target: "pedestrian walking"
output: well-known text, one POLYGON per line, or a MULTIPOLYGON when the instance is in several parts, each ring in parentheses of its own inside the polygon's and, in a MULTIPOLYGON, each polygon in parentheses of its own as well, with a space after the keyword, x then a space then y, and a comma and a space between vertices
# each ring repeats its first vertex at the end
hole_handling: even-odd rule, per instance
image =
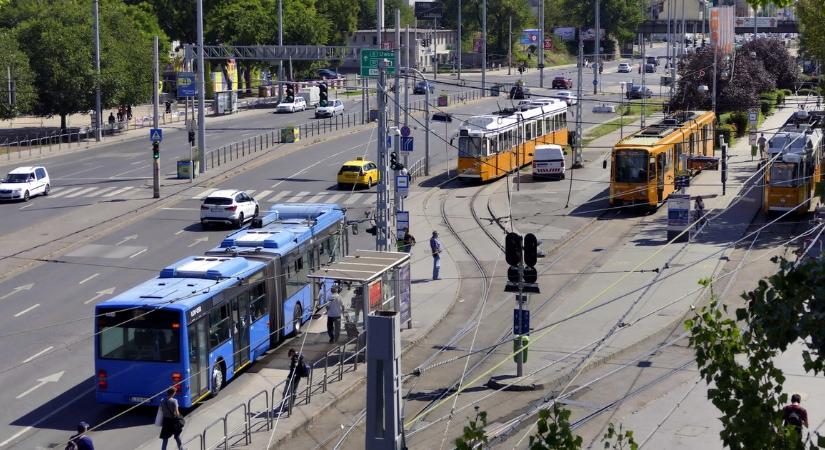
POLYGON ((170 387, 167 391, 167 397, 162 400, 159 407, 162 417, 161 431, 159 436, 162 441, 161 450, 166 450, 169 438, 173 436, 179 450, 183 449, 180 437, 185 423, 184 419, 180 413, 178 401, 174 397, 177 391, 176 387, 170 387))
POLYGON ((131 120, 133 116, 132 114, 132 110, 131 105, 127 105, 126 109, 127 119, 127 120, 131 120))
POLYGON ((411 235, 408 228, 404 228, 403 248, 403 252, 410 253, 412 248, 416 243, 416 241, 413 235, 411 235))
POLYGON ((91 437, 87 435, 87 433, 90 427, 88 423, 82 420, 77 426, 77 434, 72 436, 65 447, 65 450, 94 450, 94 446, 91 437))
POLYGON ((340 294, 340 287, 335 284, 332 288, 332 293, 331 298, 327 304, 327 331, 330 343, 337 342, 340 336, 341 324, 341 317, 343 313, 344 306, 340 294))
POLYGON ((363 289, 360 287, 356 287, 353 292, 353 295, 351 299, 351 309, 355 310, 355 315, 354 319, 356 325, 359 321, 363 310, 364 302, 363 289))
POLYGON ((760 160, 764 161, 766 156, 766 150, 767 140, 765 136, 763 131, 757 141, 757 143, 760 154, 760 160))
POLYGON ((286 380, 283 395, 281 412, 285 412, 283 406, 287 405, 287 411, 291 411, 297 395, 300 378, 308 376, 308 366, 305 362, 303 356, 294 349, 289 349, 288 354, 290 361, 289 373, 286 380))
POLYGON ((802 426, 808 427, 808 419, 807 410, 801 406, 801 396, 798 394, 793 394, 791 398, 791 404, 784 407, 782 412, 783 418, 783 425, 787 427, 793 427, 796 431, 801 441, 802 440, 803 432, 802 426))
POLYGON ((440 255, 443 249, 443 245, 438 238, 438 232, 433 230, 432 235, 430 241, 430 245, 433 258, 433 280, 439 280, 440 264, 440 255))
POLYGON ((697 221, 696 227, 699 228, 705 224, 706 220, 704 216, 705 214, 704 212, 705 208, 703 200, 701 196, 697 196, 695 202, 695 209, 696 213, 697 221))
POLYGON ((108 118, 108 122, 112 127, 114 124, 116 119, 115 118, 114 114, 111 112, 110 111, 110 115, 108 118))

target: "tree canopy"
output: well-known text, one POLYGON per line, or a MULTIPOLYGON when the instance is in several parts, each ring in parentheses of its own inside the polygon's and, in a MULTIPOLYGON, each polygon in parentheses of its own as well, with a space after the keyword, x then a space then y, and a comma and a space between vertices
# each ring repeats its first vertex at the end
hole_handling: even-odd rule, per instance
POLYGON ((825 0, 798 0, 796 8, 798 18, 801 30, 801 45, 805 53, 819 61, 821 64, 825 64, 825 0))
MULTIPOLYGON (((8 68, 14 83, 13 89, 14 95, 13 103, 9 103, 8 88, 7 82, 2 84, 0 100, 0 119, 9 119, 17 116, 22 112, 30 111, 33 107, 37 98, 34 86, 34 74, 31 69, 28 57, 20 48, 16 37, 12 31, 0 29, 0 69, 8 68)), ((9 74, 3 73, 3 79, 9 74)))

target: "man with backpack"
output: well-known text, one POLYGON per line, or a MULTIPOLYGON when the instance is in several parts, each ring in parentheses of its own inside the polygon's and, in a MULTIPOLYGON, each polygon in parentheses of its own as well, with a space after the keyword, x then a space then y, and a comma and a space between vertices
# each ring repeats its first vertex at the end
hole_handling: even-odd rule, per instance
MULTIPOLYGON (((289 373, 285 385, 283 396, 289 411, 292 409, 297 395, 300 378, 305 378, 309 376, 310 367, 304 360, 303 356, 293 349, 289 349, 288 354, 290 361, 289 373)), ((283 413, 283 405, 281 410, 283 413)))
POLYGON ((71 437, 65 448, 67 450, 94 450, 94 446, 91 438, 87 434, 90 427, 85 421, 81 421, 77 426, 77 434, 71 437))
POLYGON ((801 396, 798 394, 793 394, 791 398, 791 404, 784 407, 782 413, 784 426, 789 427, 793 427, 797 432, 800 439, 802 439, 802 427, 808 427, 808 418, 806 409, 800 406, 801 396))

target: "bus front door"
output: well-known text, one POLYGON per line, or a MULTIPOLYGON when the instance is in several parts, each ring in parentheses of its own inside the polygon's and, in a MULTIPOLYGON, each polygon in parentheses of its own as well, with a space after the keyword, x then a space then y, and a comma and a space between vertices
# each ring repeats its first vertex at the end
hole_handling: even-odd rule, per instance
POLYGON ((208 331, 208 317, 199 319, 196 323, 189 324, 188 329, 189 352, 190 396, 192 402, 198 399, 208 388, 208 377, 209 373, 208 366, 208 343, 207 339, 208 331))
POLYGON ((234 366, 236 370, 248 362, 250 353, 250 335, 249 330, 250 326, 249 307, 249 294, 245 292, 232 300, 231 305, 233 328, 233 346, 234 366))

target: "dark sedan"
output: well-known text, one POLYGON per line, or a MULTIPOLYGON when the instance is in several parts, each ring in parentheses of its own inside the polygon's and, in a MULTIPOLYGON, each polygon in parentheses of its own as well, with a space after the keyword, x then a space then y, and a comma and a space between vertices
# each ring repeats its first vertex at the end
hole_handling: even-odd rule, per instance
POLYGON ((425 94, 428 89, 430 94, 434 94, 435 88, 431 82, 427 81, 420 81, 416 83, 416 84, 413 90, 413 94, 425 94))
POLYGON ((653 93, 649 88, 642 86, 633 86, 627 91, 626 95, 627 99, 640 99, 644 96, 646 98, 651 98, 653 93))

